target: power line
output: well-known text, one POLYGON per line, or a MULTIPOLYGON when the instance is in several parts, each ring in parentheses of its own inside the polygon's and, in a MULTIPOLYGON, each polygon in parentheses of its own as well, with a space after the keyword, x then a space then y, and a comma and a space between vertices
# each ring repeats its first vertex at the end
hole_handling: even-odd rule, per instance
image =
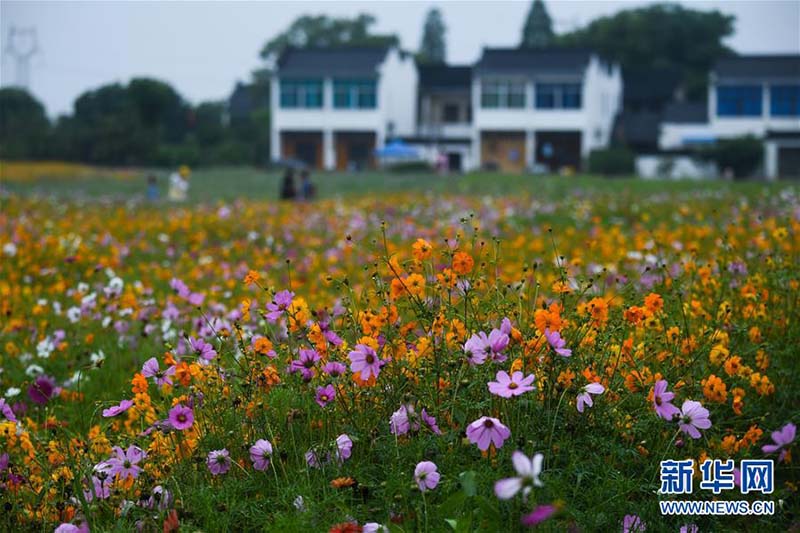
POLYGON ((8 33, 6 53, 14 58, 16 65, 16 85, 27 90, 30 83, 30 66, 31 58, 37 54, 40 50, 38 40, 37 32, 35 27, 21 28, 12 26, 8 33))

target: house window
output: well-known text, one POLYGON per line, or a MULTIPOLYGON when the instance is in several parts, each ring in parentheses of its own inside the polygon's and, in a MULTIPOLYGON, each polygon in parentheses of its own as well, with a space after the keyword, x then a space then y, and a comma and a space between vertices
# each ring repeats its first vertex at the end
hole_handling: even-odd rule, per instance
POLYGON ((376 96, 376 81, 373 79, 335 79, 333 83, 334 91, 334 107, 340 109, 372 109, 376 108, 377 101, 376 96))
POLYGON ((544 83, 538 83, 536 86, 536 95, 535 104, 537 109, 580 109, 582 105, 582 89, 581 84, 577 83, 564 84, 544 83))
POLYGON ((784 117, 793 116, 800 116, 800 85, 772 85, 770 91, 770 101, 771 99, 770 111, 772 116, 784 117))
POLYGON ((460 118, 459 107, 457 104, 445 104, 443 108, 443 123, 449 124, 458 123, 460 118))
POLYGON ((323 103, 322 79, 285 79, 280 81, 280 103, 282 108, 321 108, 323 103))
POLYGON ((744 85, 732 86, 721 86, 717 87, 717 116, 762 116, 762 87, 759 85, 744 85))
POLYGON ((481 92, 481 104, 483 108, 521 108, 525 107, 525 83, 522 81, 497 80, 483 82, 481 92))

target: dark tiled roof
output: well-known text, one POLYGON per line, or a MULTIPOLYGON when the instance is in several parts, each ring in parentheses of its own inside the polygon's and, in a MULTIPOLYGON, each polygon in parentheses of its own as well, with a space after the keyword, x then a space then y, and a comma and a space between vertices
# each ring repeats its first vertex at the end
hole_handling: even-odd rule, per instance
POLYGON ((800 83, 800 54, 796 55, 754 55, 738 56, 722 59, 717 62, 713 71, 719 77, 754 78, 765 78, 769 77, 786 78, 796 78, 800 83))
POLYGON ((677 102, 667 105, 664 111, 663 121, 670 123, 706 123, 708 120, 708 112, 706 103, 702 102, 677 102))
POLYGON ((539 73, 583 73, 590 60, 591 52, 584 49, 570 49, 566 48, 554 49, 491 48, 484 48, 482 56, 475 66, 475 70, 480 72, 539 73))
POLYGON ((383 62, 389 47, 332 47, 330 48, 310 48, 306 49, 294 48, 287 49, 280 57, 278 61, 278 75, 312 75, 316 76, 335 75, 368 75, 375 74, 377 67, 383 62))
POLYGON ((426 65, 417 64, 419 76, 419 84, 420 88, 429 89, 460 89, 469 90, 471 85, 472 69, 470 66, 427 65, 426 65))

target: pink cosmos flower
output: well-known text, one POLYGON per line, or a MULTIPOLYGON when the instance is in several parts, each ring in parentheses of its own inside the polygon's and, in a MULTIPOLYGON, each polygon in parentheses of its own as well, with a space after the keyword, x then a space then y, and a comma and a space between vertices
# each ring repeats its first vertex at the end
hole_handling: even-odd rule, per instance
POLYGON ((277 293, 272 301, 266 305, 268 312, 266 316, 267 320, 271 323, 277 322, 283 315, 286 310, 290 307, 295 294, 287 290, 284 290, 277 293))
POLYGON ((565 340, 562 339, 560 333, 557 331, 550 331, 549 328, 546 328, 544 334, 547 340, 550 345, 558 355, 565 357, 569 357, 573 354, 571 350, 565 348, 566 344, 565 340))
POLYGON ((213 450, 208 454, 206 463, 211 474, 215 476, 224 474, 229 471, 231 464, 229 453, 227 449, 222 449, 220 450, 213 450))
POLYGON ((161 386, 165 384, 170 385, 173 383, 169 376, 175 375, 176 369, 174 365, 169 367, 162 372, 160 369, 159 364, 156 358, 150 358, 143 364, 142 371, 142 375, 147 378, 155 378, 156 385, 161 386))
POLYGON ((43 375, 39 375, 30 386, 28 390, 28 397, 35 403, 41 405, 46 404, 56 391, 55 380, 51 377, 43 375))
POLYGON ((432 462, 428 461, 424 461, 417 464, 414 474, 414 478, 421 492, 425 492, 436 488, 440 479, 440 475, 437 470, 437 466, 432 462))
POLYGON ((349 352, 349 358, 351 362, 350 368, 353 373, 360 372, 360 376, 362 380, 367 380, 372 376, 378 377, 382 365, 382 361, 378 357, 375 351, 369 346, 362 344, 357 344, 354 351, 349 352))
POLYGON ((491 393, 504 398, 509 398, 520 395, 526 392, 536 389, 532 384, 536 377, 532 374, 525 377, 522 371, 515 371, 511 376, 505 371, 497 371, 496 378, 496 382, 488 382, 488 388, 491 393))
POLYGON ((467 357, 469 364, 474 366, 483 364, 486 358, 486 347, 488 340, 485 333, 481 332, 478 334, 473 334, 464 345, 464 351, 467 357))
POLYGON ((263 439, 259 439, 249 450, 250 458, 253 463, 253 468, 258 471, 263 471, 268 468, 273 451, 271 443, 267 440, 263 439))
POLYGON ((327 386, 323 387, 318 387, 316 391, 316 396, 315 400, 317 404, 324 408, 335 398, 336 394, 335 389, 332 384, 328 384, 327 386))
POLYGON ((473 422, 467 427, 466 434, 470 442, 475 443, 482 452, 488 450, 490 444, 494 444, 497 449, 501 448, 505 440, 509 438, 511 434, 510 429, 495 418, 483 416, 473 422))
POLYGON ((411 431, 415 431, 419 430, 419 423, 418 423, 413 405, 409 404, 404 404, 396 411, 392 415, 390 419, 390 431, 392 434, 400 436, 405 435, 411 431))
POLYGON ((622 529, 623 533, 643 533, 646 529, 646 525, 641 519, 638 515, 625 515, 622 524, 622 529))
POLYGON ((342 462, 350 458, 352 453, 353 442, 347 434, 342 434, 336 438, 336 445, 337 449, 336 454, 337 458, 342 462))
POLYGON ((699 533, 699 529, 697 525, 692 523, 693 524, 686 524, 681 527, 679 531, 679 533, 699 533))
POLYGON ((697 430, 710 428, 712 424, 709 418, 709 411, 701 406, 699 401, 687 400, 683 404, 681 410, 681 417, 679 420, 679 429, 695 439, 701 438, 701 433, 697 430))
POLYGON ((577 397, 577 410, 583 414, 585 406, 592 407, 593 403, 592 394, 597 395, 602 394, 605 389, 601 383, 592 382, 583 387, 577 397))
POLYGON ((203 339, 190 337, 189 342, 192 350, 198 358, 198 363, 203 364, 207 364, 217 356, 217 352, 213 348, 211 344, 204 341, 203 339))
POLYGON ((494 328, 489 334, 486 345, 486 353, 489 358, 496 362, 503 362, 508 358, 503 353, 503 352, 510 342, 509 335, 500 330, 494 328))
POLYGON ((0 412, 8 421, 13 422, 17 422, 17 419, 11 407, 4 398, 0 398, 0 412))
POLYGON ((102 412, 103 417, 109 418, 110 417, 114 417, 125 412, 135 403, 131 400, 126 399, 121 401, 118 405, 105 409, 102 412))
POLYGON ((339 362, 332 361, 327 363, 322 369, 324 373, 334 378, 338 377, 344 374, 346 370, 346 366, 339 362))
POLYGON ((796 436, 796 426, 792 423, 787 423, 784 427, 777 431, 772 432, 771 435, 774 444, 769 444, 762 446, 762 452, 766 454, 772 454, 780 451, 778 462, 783 462, 788 454, 788 448, 794 440, 796 436))
POLYGON ((146 457, 146 453, 142 449, 135 445, 131 445, 124 451, 118 446, 112 447, 113 456, 105 462, 110 466, 108 471, 111 476, 116 475, 123 479, 130 477, 136 478, 143 469, 137 465, 140 461, 146 457))
POLYGON ((495 493, 498 498, 502 500, 507 500, 513 498, 521 489, 523 493, 523 498, 526 498, 534 486, 540 487, 544 485, 538 477, 541 473, 544 456, 540 453, 535 454, 531 459, 520 451, 515 451, 512 455, 512 462, 518 476, 497 481, 495 485, 495 493))
POLYGON ((522 525, 529 527, 534 527, 550 518, 556 513, 558 509, 555 505, 549 504, 544 504, 538 506, 530 513, 522 517, 521 520, 522 525))
POLYGON ((442 433, 439 427, 438 427, 436 419, 432 416, 427 413, 426 409, 423 409, 421 413, 421 417, 423 421, 434 434, 441 435, 442 433))
POLYGON ((192 409, 181 404, 177 404, 169 411, 168 418, 170 425, 175 429, 181 431, 191 428, 193 424, 194 418, 192 409))
POLYGON ((313 349, 300 348, 298 352, 298 359, 291 362, 288 369, 289 373, 300 372, 304 381, 310 381, 315 375, 314 369, 317 362, 321 359, 319 354, 313 349))
POLYGON ((672 392, 667 391, 668 383, 667 381, 662 379, 656 382, 653 389, 653 402, 654 408, 658 416, 668 421, 672 421, 675 415, 680 415, 680 410, 670 402, 676 395, 672 392))

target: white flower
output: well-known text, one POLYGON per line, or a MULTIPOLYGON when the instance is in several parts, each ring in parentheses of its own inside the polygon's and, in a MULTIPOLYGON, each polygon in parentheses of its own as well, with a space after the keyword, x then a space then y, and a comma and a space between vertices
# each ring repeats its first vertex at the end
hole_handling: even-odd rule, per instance
POLYGON ((37 354, 39 358, 49 358, 51 354, 55 349, 55 345, 54 344, 49 337, 41 341, 37 345, 37 354))
POLYGON ((305 510, 304 500, 302 496, 298 495, 293 502, 294 507, 300 512, 304 512, 306 509, 305 510))
POLYGON ((16 396, 20 394, 22 390, 16 387, 9 387, 5 393, 5 397, 7 398, 11 398, 16 396))
POLYGON ((35 364, 31 364, 26 368, 25 373, 30 377, 34 377, 40 375, 44 373, 44 369, 40 366, 35 364))
POLYGON ((98 350, 98 351, 91 354, 90 358, 93 364, 97 365, 105 360, 106 356, 102 350, 98 350))
POLYGON ((17 248, 15 244, 11 242, 9 242, 3 245, 3 253, 8 256, 13 257, 15 256, 17 252, 17 248))
POLYGON ((81 314, 81 309, 77 307, 73 306, 67 310, 67 316, 68 320, 72 323, 76 323, 80 320, 81 314))
POLYGON ((528 458, 525 454, 519 451, 515 451, 512 455, 512 462, 519 477, 506 478, 495 483, 495 493, 498 498, 503 500, 507 500, 513 497, 522 489, 523 497, 527 498, 533 486, 541 487, 543 484, 539 478, 542 470, 543 458, 543 454, 539 453, 535 454, 532 458, 528 458))

